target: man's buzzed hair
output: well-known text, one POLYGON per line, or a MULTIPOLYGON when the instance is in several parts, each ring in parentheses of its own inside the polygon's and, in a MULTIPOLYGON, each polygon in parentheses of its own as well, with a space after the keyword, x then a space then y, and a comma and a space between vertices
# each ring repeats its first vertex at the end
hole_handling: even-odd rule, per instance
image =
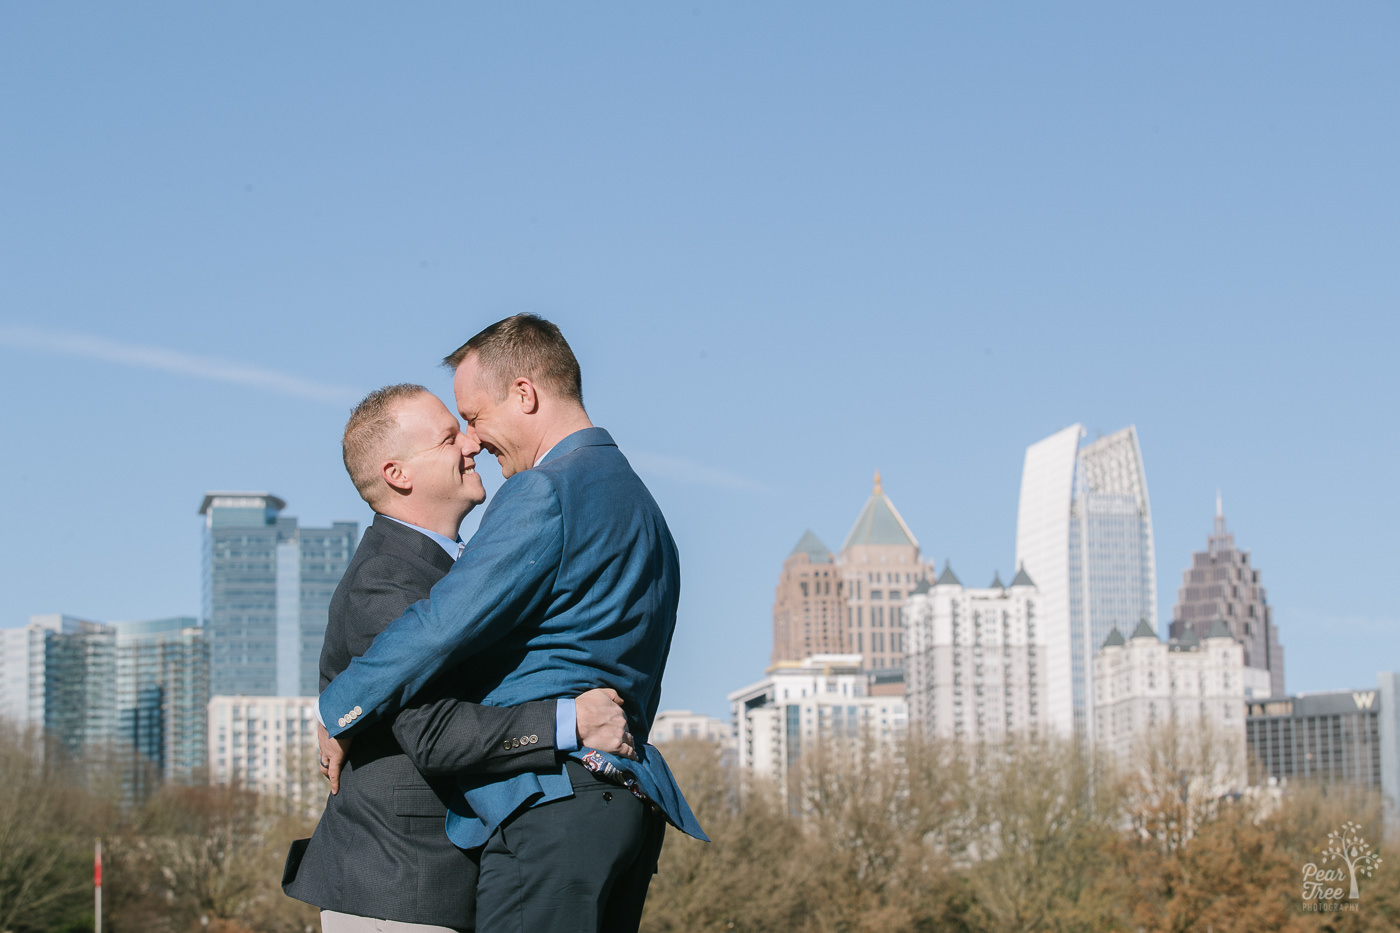
POLYGON ((401 453, 397 445, 402 443, 396 412, 399 403, 430 392, 424 386, 413 384, 397 384, 380 388, 370 393, 353 409, 344 431, 342 444, 344 465, 361 497, 372 506, 379 478, 379 466, 385 459, 394 459, 401 453))
POLYGON ((476 354, 484 384, 498 402, 506 397, 513 380, 523 377, 548 390, 558 397, 582 404, 581 373, 576 357, 556 325, 534 314, 524 313, 502 320, 484 329, 443 360, 444 366, 455 370, 469 354, 476 354))

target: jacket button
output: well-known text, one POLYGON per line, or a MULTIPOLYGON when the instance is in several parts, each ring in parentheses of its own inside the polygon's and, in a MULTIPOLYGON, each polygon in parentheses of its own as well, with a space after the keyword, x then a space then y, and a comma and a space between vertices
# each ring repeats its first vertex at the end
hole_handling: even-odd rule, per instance
POLYGON ((529 744, 538 744, 538 735, 533 734, 529 736, 529 744))
POLYGON ((347 718, 343 716, 338 719, 338 725, 343 729, 347 724, 347 718))
POLYGON ((511 747, 510 740, 504 740, 503 746, 505 750, 509 750, 511 747))
POLYGON ((609 791, 605 791, 602 795, 604 802, 611 802, 612 798, 612 793, 609 791))
POLYGON ((353 708, 352 712, 357 717, 362 714, 362 708, 358 705, 353 708))

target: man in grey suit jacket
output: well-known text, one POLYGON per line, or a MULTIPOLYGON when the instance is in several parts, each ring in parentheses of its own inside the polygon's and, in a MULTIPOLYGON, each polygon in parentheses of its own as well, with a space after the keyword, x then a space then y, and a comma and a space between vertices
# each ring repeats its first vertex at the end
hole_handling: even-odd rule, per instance
POLYGON ((637 929, 667 821, 698 839, 705 836, 659 752, 644 742, 656 712, 679 601, 679 556, 661 510, 606 431, 593 425, 583 405, 578 361, 556 326, 533 315, 517 315, 486 328, 448 357, 459 412, 507 477, 454 569, 434 586, 430 599, 413 605, 322 693, 318 708, 334 740, 321 743, 332 773, 351 736, 413 700, 442 667, 469 661, 481 703, 506 706, 609 685, 622 696, 636 743, 637 760, 626 762, 597 749, 576 753, 562 766, 505 778, 465 776, 459 783, 464 800, 448 819, 448 834, 463 848, 482 848, 477 920, 482 931, 624 931, 637 929))
MULTIPOLYGON (((485 707, 462 701, 467 686, 448 672, 394 719, 367 730, 348 760, 338 795, 331 796, 313 838, 294 843, 283 878, 287 894, 321 907, 325 933, 355 933, 360 930, 446 931, 474 929, 477 859, 452 844, 444 833, 447 800, 454 791, 453 773, 501 774, 558 766, 558 757, 584 741, 623 747, 629 737, 616 692, 597 689, 570 701, 543 700, 507 707, 485 707)), ((456 531, 466 513, 485 498, 473 457, 480 449, 471 431, 460 431, 456 418, 425 388, 405 384, 373 392, 352 413, 343 440, 346 466, 361 493, 376 513, 333 597, 321 661, 321 689, 370 646, 375 636, 451 569, 459 549, 456 531)))

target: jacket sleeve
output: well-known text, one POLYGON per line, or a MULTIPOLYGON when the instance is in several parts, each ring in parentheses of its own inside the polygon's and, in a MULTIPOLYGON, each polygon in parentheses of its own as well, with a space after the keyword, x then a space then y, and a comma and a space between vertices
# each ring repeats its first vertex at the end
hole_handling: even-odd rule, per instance
POLYGON ((563 554, 563 516, 552 484, 546 475, 533 470, 514 475, 497 493, 478 530, 451 571, 432 588, 429 599, 415 603, 375 638, 372 645, 327 686, 318 703, 330 735, 350 734, 377 717, 398 712, 436 674, 507 636, 520 620, 539 616, 546 603, 563 554))
POLYGON ((400 746, 417 769, 427 775, 451 773, 505 774, 528 770, 545 770, 556 766, 555 744, 556 700, 531 701, 514 707, 489 707, 445 696, 417 703, 400 711, 393 721, 393 732, 400 746))

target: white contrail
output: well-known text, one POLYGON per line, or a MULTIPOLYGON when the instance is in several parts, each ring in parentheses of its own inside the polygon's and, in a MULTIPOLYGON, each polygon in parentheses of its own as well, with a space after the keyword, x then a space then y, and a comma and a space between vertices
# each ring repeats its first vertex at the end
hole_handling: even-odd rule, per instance
POLYGON ((629 461, 638 472, 657 476, 689 484, 762 493, 769 492, 767 487, 753 479, 683 458, 628 449, 624 451, 629 461))
POLYGON ((210 380, 249 386, 282 395, 335 404, 354 404, 363 393, 348 387, 321 383, 256 366, 155 347, 124 343, 93 335, 55 331, 23 326, 0 326, 0 344, 24 348, 36 349, 210 380))

